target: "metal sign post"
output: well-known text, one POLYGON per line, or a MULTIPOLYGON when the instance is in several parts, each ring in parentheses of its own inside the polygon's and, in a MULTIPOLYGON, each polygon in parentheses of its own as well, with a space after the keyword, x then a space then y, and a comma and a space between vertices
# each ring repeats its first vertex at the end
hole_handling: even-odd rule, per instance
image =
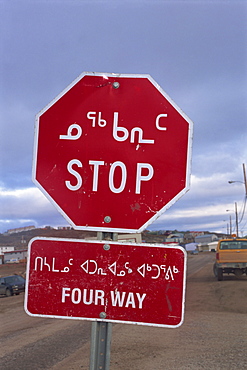
POLYGON ((95 370, 99 369, 108 370, 110 367, 110 350, 111 346, 112 328, 112 323, 106 322, 93 322, 91 332, 91 339, 90 362, 90 370, 95 370))
MULTIPOLYGON (((92 323, 91 332, 91 337, 90 360, 90 370, 94 370, 101 369, 108 370, 110 367, 110 355, 112 332, 112 323, 108 322, 96 322, 98 321, 92 323)), ((101 241, 104 240, 112 240, 117 241, 119 235, 116 233, 97 232, 97 239, 101 241)), ((104 319, 104 315, 103 311, 101 315, 104 319)))

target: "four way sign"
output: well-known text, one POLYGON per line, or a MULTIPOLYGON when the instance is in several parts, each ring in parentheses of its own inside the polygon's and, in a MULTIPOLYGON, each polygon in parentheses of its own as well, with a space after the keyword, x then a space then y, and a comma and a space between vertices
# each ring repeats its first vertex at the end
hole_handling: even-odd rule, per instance
POLYGON ((35 183, 75 229, 126 232, 139 232, 144 229, 186 192, 189 188, 192 136, 192 122, 149 75, 128 75, 84 73, 37 115, 36 120, 33 171, 33 179, 35 183))
POLYGON ((186 253, 182 247, 167 247, 163 245, 131 244, 103 241, 91 241, 71 239, 35 238, 29 243, 29 256, 27 270, 27 280, 25 300, 25 311, 32 316, 39 316, 100 321, 105 320, 109 322, 130 323, 155 326, 174 327, 180 326, 183 322, 184 310, 186 266, 186 253))

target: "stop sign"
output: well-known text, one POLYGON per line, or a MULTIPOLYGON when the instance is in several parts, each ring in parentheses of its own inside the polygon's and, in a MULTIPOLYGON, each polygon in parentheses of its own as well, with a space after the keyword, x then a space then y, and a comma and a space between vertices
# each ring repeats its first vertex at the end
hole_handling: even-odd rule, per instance
POLYGON ((176 105, 149 75, 131 75, 95 73, 83 73, 55 99, 37 115, 36 120, 33 168, 33 179, 35 183, 75 229, 123 232, 139 232, 144 229, 189 189, 192 136, 192 122, 176 105))

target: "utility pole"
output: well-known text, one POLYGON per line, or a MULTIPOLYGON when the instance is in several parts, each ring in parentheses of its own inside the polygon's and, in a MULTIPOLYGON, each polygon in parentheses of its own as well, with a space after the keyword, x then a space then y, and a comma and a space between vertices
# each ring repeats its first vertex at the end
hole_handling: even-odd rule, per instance
POLYGON ((243 162, 243 172, 244 178, 245 190, 245 194, 247 198, 247 181, 246 174, 245 165, 243 162))
MULTIPOLYGON (((245 188, 245 196, 247 200, 247 181, 245 165, 243 162, 243 170, 244 182, 240 181, 228 181, 231 185, 231 183, 240 182, 244 184, 245 188)), ((236 223, 236 232, 238 238, 238 217, 237 208, 237 204, 235 201, 235 207, 236 223)), ((240 223, 242 219, 244 214, 244 212, 243 210, 243 214, 240 221, 240 223)))
POLYGON ((237 208, 237 204, 235 201, 235 208, 236 222, 236 235, 238 238, 238 215, 237 208))

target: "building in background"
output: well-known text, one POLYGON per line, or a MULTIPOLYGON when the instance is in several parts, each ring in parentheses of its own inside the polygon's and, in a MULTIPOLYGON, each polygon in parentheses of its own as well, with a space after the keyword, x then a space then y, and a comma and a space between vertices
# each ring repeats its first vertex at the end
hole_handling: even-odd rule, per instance
POLYGON ((3 262, 6 263, 14 263, 25 262, 27 259, 27 253, 28 253, 26 249, 22 250, 17 250, 6 252, 4 254, 3 262))

